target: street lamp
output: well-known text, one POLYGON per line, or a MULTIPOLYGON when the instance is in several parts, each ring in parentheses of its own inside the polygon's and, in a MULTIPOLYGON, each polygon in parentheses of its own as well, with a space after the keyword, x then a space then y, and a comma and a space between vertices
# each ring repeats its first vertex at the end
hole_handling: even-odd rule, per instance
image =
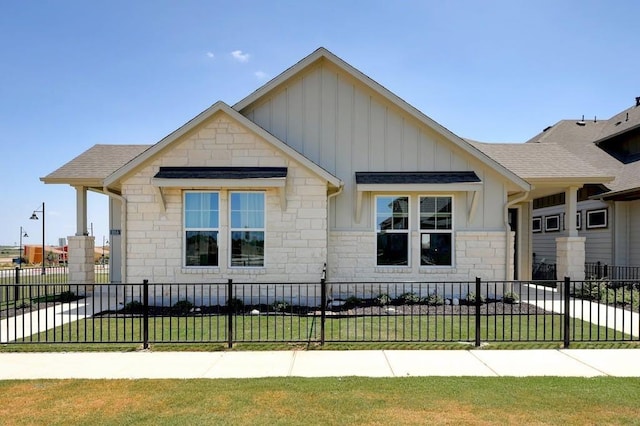
POLYGON ((19 256, 18 260, 19 268, 22 269, 22 241, 23 237, 28 237, 28 234, 24 231, 22 225, 20 228, 20 237, 19 242, 20 240, 19 251, 19 256))
POLYGON ((45 249, 45 204, 43 201, 42 205, 41 210, 34 210, 30 218, 32 220, 37 220, 39 219, 36 213, 42 213, 42 268, 41 275, 46 275, 45 260, 45 254, 46 256, 45 249))

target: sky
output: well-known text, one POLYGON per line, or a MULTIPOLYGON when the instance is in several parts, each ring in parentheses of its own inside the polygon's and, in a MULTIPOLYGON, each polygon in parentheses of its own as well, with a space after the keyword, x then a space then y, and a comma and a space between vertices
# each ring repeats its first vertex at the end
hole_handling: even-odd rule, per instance
MULTIPOLYGON (((45 203, 46 244, 56 245, 59 239, 75 234, 75 190, 67 185, 45 185, 40 179, 96 144, 154 144, 220 99, 231 106, 321 46, 324 47, 461 137, 490 142, 523 142, 562 119, 609 117, 633 105, 635 96, 640 96, 640 58, 638 54, 640 2, 633 0, 603 1, 587 0, 521 0, 272 1, 164 1, 137 1, 1 0, 0 9, 0 245, 18 245, 21 226, 27 234, 22 244, 42 244, 42 223, 28 218, 45 203)), ((102 194, 89 193, 88 216, 98 246, 109 237, 107 198, 102 194)))

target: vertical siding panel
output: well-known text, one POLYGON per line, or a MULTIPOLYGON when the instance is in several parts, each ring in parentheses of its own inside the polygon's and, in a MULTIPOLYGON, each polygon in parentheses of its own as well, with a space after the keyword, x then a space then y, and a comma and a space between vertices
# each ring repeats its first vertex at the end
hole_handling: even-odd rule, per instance
POLYGON ((371 111, 371 120, 370 125, 371 131, 370 135, 369 156, 369 162, 370 170, 377 171, 385 170, 385 146, 386 124, 386 116, 387 112, 385 107, 370 99, 371 111))
POLYGON ((419 170, 428 171, 435 170, 435 142, 431 139, 429 134, 420 128, 418 138, 419 160, 419 164, 418 166, 419 170))
POLYGON ((254 113, 253 121, 261 127, 265 129, 271 129, 271 119, 270 121, 271 113, 270 115, 272 105, 271 104, 271 100, 270 100, 260 105, 253 111, 254 113))
POLYGON ((303 153, 303 94, 301 80, 298 80, 290 85, 287 91, 287 120, 288 134, 287 143, 299 152, 303 153))
POLYGON ((435 170, 440 171, 451 171, 451 158, 452 154, 450 148, 442 143, 443 142, 437 141, 435 149, 435 170))
POLYGON ((320 136, 321 116, 322 92, 320 88, 321 83, 320 74, 320 67, 306 76, 303 81, 303 127, 304 131, 303 138, 303 154, 316 163, 320 163, 320 136))
POLYGON ((403 143, 402 160, 402 170, 417 171, 419 170, 418 163, 419 155, 418 142, 419 144, 418 137, 419 133, 418 128, 411 124, 407 120, 403 120, 402 139, 403 143))
POLYGON ((286 89, 273 98, 271 105, 271 127, 266 129, 269 131, 281 140, 288 143, 287 122, 287 91, 286 89))
MULTIPOLYGON (((354 88, 353 123, 352 173, 344 179, 354 180, 353 172, 374 170, 370 168, 369 161, 370 115, 370 100, 369 96, 361 91, 354 88)), ((370 209, 370 201, 366 193, 362 201, 362 214, 359 226, 353 221, 353 228, 361 228, 369 223, 370 209)), ((350 191, 345 191, 347 197, 351 197, 355 196, 355 190, 350 191)), ((349 217, 354 217, 352 212, 349 217)))
POLYGON ((402 121, 400 116, 392 109, 387 109, 386 120, 385 156, 385 162, 386 170, 390 170, 395 171, 402 170, 402 158, 406 147, 402 138, 402 121))
POLYGON ((323 69, 321 82, 322 96, 321 115, 322 123, 320 129, 320 154, 319 163, 324 164, 326 169, 331 173, 335 174, 336 170, 336 146, 337 118, 336 111, 338 107, 337 90, 337 78, 336 74, 327 69, 323 69))
POLYGON ((640 267, 640 220, 637 219, 640 218, 640 201, 632 201, 629 206, 628 213, 631 220, 629 220, 630 227, 629 231, 629 266, 636 266, 640 267))
POLYGON ((336 82, 337 86, 337 109, 336 113, 337 125, 336 156, 336 175, 342 179, 345 185, 343 193, 335 199, 335 216, 334 223, 336 229, 350 229, 352 224, 354 215, 354 202, 353 198, 354 190, 354 177, 352 167, 352 150, 355 150, 354 141, 354 126, 355 100, 354 87, 343 79, 338 77, 336 82))

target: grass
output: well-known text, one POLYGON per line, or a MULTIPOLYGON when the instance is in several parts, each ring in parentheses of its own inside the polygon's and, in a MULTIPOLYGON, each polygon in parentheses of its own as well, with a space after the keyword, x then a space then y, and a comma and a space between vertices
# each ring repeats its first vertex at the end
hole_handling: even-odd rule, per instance
POLYGON ((3 424, 11 425, 32 424, 65 425, 88 424, 104 425, 187 424, 231 424, 235 425, 274 424, 282 425, 315 424, 321 425, 448 424, 562 424, 571 425, 594 424, 637 424, 640 399, 640 379, 632 378, 475 378, 362 378, 349 377, 345 378, 285 378, 210 380, 56 380, 10 381, 0 382, 0 392, 3 396, 0 413, 3 424))
MULTIPOLYGON (((474 318, 453 316, 445 317, 382 316, 378 317, 351 317, 327 319, 325 337, 329 345, 348 345, 352 348, 365 345, 397 344, 404 348, 428 346, 433 349, 435 345, 463 348, 468 348, 475 340, 474 318)), ((110 342, 124 348, 138 347, 142 341, 142 320, 138 318, 117 318, 96 317, 68 323, 42 333, 31 335, 15 343, 55 343, 51 348, 76 345, 93 347, 97 344, 110 342)), ((317 346, 320 340, 319 318, 300 316, 270 315, 266 316, 237 316, 234 321, 234 345, 247 344, 247 348, 260 344, 280 348, 317 346)), ((167 345, 175 350, 176 345, 224 348, 227 341, 227 316, 179 316, 175 317, 151 317, 148 339, 157 346, 167 345)), ((483 317, 481 323, 481 342, 496 344, 534 342, 558 346, 562 341, 562 319, 560 315, 539 315, 529 317, 489 316, 483 317)), ((575 319, 571 323, 572 341, 610 341, 619 342, 632 339, 628 335, 575 319)))

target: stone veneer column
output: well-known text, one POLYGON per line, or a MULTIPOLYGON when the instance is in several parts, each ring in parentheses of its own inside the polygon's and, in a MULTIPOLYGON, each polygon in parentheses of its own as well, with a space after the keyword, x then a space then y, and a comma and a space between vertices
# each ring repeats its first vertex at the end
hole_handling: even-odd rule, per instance
POLYGON ((557 266, 557 279, 561 281, 565 277, 569 277, 573 280, 582 281, 585 277, 584 269, 585 259, 585 237, 558 237, 556 240, 557 266))
POLYGON ((95 251, 95 238, 92 236, 68 236, 68 258, 69 284, 75 284, 79 285, 86 284, 95 284, 95 263, 94 259, 95 251))

